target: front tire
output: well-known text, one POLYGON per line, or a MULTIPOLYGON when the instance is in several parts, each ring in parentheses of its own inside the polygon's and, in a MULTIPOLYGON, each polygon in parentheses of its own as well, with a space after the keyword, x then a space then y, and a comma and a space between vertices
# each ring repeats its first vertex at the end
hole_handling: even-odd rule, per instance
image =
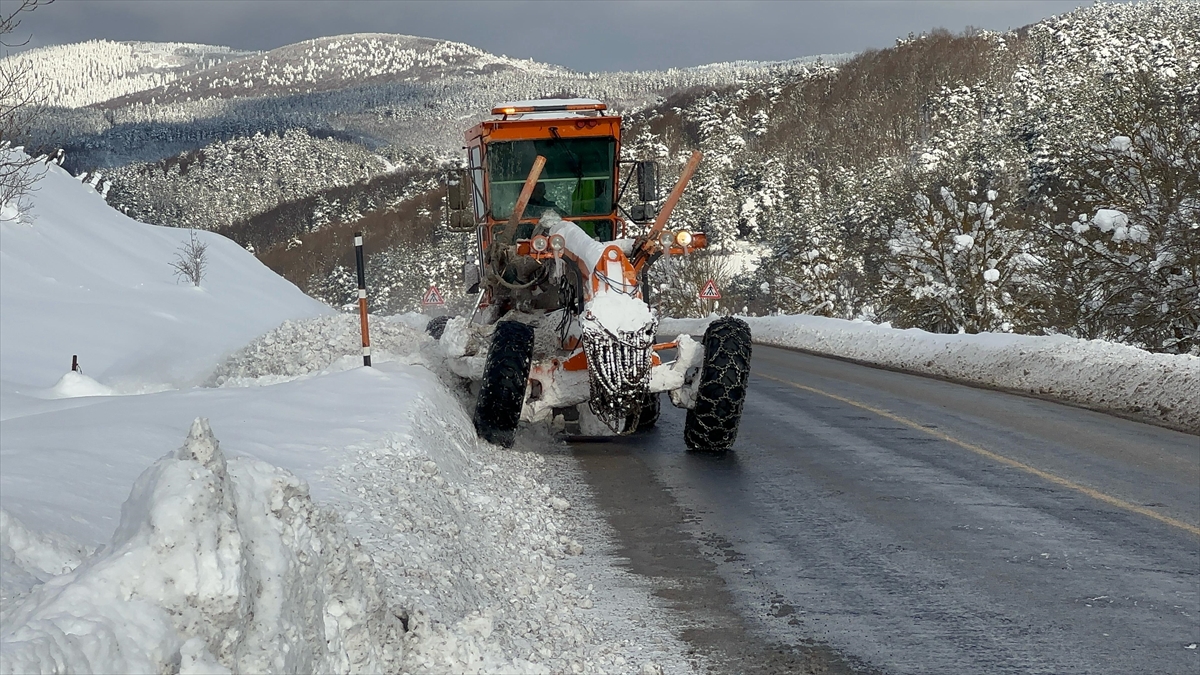
POLYGON ((705 350, 703 367, 700 373, 695 405, 687 414, 684 431, 685 444, 691 451, 720 453, 727 451, 735 441, 745 399, 752 352, 751 333, 745 321, 732 317, 725 317, 712 322, 705 332, 703 340, 705 350))
POLYGON ((522 410, 531 365, 534 342, 534 331, 531 326, 517 322, 507 321, 497 324, 488 353, 474 416, 474 425, 480 437, 491 443, 505 447, 512 446, 522 410))

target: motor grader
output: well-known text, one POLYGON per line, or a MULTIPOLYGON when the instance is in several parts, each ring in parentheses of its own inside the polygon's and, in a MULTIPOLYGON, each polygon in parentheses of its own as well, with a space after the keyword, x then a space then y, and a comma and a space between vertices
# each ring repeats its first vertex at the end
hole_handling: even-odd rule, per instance
POLYGON ((478 384, 473 422, 482 439, 511 447, 519 423, 549 423, 554 429, 571 436, 623 435, 651 428, 658 420, 661 392, 687 411, 684 432, 686 446, 693 451, 724 452, 734 443, 745 397, 751 352, 750 331, 745 321, 729 317, 712 321, 699 344, 687 334, 659 343, 657 314, 650 308, 647 271, 663 255, 686 255, 707 245, 704 233, 666 227, 670 215, 702 158, 695 152, 665 201, 658 194, 658 167, 654 162, 620 160, 622 117, 608 113, 605 103, 588 99, 549 99, 506 103, 491 110, 493 116, 465 132, 466 167, 447 176, 446 224, 451 230, 475 232, 474 255, 478 262, 467 266, 467 282, 474 305, 463 316, 435 318, 428 327, 454 372, 478 384), (631 182, 638 191, 628 210, 620 205, 631 182))

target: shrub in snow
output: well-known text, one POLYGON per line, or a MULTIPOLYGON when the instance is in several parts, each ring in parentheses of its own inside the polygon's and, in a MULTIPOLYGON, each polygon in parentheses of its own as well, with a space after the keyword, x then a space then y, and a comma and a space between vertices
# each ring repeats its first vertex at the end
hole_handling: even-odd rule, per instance
POLYGON ((191 282, 194 286, 199 287, 205 275, 208 263, 207 258, 207 244, 199 239, 195 230, 189 230, 189 239, 181 244, 179 249, 176 253, 176 259, 170 263, 178 279, 191 282))

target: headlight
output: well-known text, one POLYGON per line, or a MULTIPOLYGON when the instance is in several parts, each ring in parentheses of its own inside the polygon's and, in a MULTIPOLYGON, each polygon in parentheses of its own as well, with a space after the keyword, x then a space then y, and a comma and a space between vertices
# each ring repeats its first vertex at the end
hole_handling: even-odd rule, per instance
POLYGON ((688 231, 682 230, 675 233, 675 243, 681 247, 686 247, 691 244, 693 240, 693 235, 688 231))
POLYGON ((559 252, 565 249, 565 239, 562 235, 557 234, 550 236, 549 242, 550 248, 557 252, 559 252))
POLYGON ((660 236, 660 244, 665 248, 669 248, 673 244, 675 235, 668 231, 664 231, 660 236))
POLYGON ((548 238, 543 235, 537 235, 532 238, 531 243, 531 248, 536 252, 541 253, 547 250, 550 244, 548 238))

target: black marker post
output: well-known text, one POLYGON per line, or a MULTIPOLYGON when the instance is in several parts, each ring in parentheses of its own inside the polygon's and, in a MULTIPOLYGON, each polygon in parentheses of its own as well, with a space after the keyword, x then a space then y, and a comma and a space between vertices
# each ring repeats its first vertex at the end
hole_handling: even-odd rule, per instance
POLYGON ((354 238, 356 253, 358 292, 358 298, 361 329, 363 362, 365 366, 371 366, 370 346, 368 326, 367 300, 363 246, 363 236, 362 232, 356 232, 354 238))

